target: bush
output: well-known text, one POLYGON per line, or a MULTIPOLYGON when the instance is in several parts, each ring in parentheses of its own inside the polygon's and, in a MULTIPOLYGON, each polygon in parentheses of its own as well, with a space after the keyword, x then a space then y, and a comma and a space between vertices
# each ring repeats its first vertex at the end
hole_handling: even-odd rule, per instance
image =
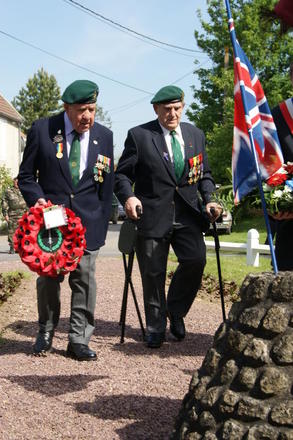
POLYGON ((0 306, 3 302, 7 301, 8 297, 11 296, 14 291, 18 288, 21 283, 21 281, 24 277, 24 273, 20 272, 9 272, 2 274, 0 272, 0 306))

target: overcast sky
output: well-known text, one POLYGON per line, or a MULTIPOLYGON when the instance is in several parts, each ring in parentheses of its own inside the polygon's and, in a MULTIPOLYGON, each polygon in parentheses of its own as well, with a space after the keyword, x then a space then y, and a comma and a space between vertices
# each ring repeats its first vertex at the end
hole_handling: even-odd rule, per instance
MULTIPOLYGON (((166 43, 187 48, 194 51, 198 50, 194 37, 194 30, 200 27, 196 12, 199 8, 206 18, 206 0, 150 0, 146 1, 132 0, 117 1, 113 0, 102 1, 96 0, 0 0, 0 25, 1 71, 0 93, 10 102, 31 77, 42 67, 50 74, 54 75, 61 89, 61 94, 68 84, 77 79, 88 79, 96 82, 100 89, 98 103, 108 112, 111 119, 116 148, 115 153, 116 159, 121 153, 128 129, 155 118, 150 101, 154 93, 164 85, 175 83, 185 91, 187 107, 193 101, 191 85, 199 86, 196 75, 192 73, 196 67, 194 62, 197 58, 201 65, 207 66, 209 61, 205 53, 184 51, 155 43, 149 44, 144 38, 136 36, 98 17, 94 14, 78 7, 77 3, 90 10, 137 32, 166 43)), ((183 120, 187 120, 184 114, 183 120)))

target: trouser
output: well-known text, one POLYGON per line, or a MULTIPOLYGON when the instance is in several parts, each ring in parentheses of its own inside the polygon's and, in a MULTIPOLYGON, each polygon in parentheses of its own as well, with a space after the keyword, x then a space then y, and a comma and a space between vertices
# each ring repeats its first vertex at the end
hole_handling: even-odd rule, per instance
POLYGON ((287 270, 293 270, 293 220, 284 220, 280 221, 276 221, 276 230, 275 253, 277 262, 278 270, 284 271, 287 270))
POLYGON ((15 217, 11 215, 7 224, 8 240, 8 242, 10 250, 14 250, 13 237, 16 230, 18 226, 18 219, 20 218, 19 216, 15 217))
MULTIPOLYGON (((79 343, 88 345, 91 336, 94 330, 94 314, 96 302, 95 264, 98 253, 98 250, 94 251, 85 250, 84 254, 75 271, 69 273, 69 283, 72 292, 71 299, 71 307, 69 336, 69 341, 73 343, 79 343)), ((39 321, 39 327, 40 331, 51 331, 55 329, 58 323, 60 314, 60 283, 64 280, 64 276, 59 276, 55 278, 40 276, 37 280, 37 294, 39 321)))
POLYGON ((194 300, 201 283, 203 273, 206 262, 206 250, 202 232, 197 225, 187 226, 175 224, 169 234, 163 238, 158 239, 154 238, 149 238, 139 235, 137 236, 136 252, 142 280, 145 312, 147 330, 149 333, 156 332, 164 332, 166 328, 168 314, 178 317, 185 317, 189 310, 194 300), (169 249, 171 244, 179 263, 171 281, 168 291, 166 301, 165 290, 166 274, 169 249))

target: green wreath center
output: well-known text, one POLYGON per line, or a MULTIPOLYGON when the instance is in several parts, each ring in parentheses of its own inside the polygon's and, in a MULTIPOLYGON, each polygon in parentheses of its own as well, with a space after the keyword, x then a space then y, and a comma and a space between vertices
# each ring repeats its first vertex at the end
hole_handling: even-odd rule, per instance
POLYGON ((42 228, 39 232, 37 238, 37 242, 40 248, 44 251, 52 253, 59 249, 61 246, 63 241, 63 237, 61 231, 57 228, 48 229, 42 228))

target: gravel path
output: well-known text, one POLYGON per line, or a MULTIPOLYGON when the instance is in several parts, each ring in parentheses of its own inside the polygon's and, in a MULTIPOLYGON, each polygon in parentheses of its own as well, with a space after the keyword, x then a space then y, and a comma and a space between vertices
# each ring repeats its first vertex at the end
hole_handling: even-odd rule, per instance
MULTIPOLYGON (((175 343, 167 333, 167 341, 159 350, 151 350, 144 346, 133 301, 129 293, 125 343, 120 345, 120 334, 119 319, 124 279, 123 263, 121 257, 99 257, 97 261, 97 275, 98 295, 96 311, 96 330, 91 340, 90 347, 98 352, 98 362, 78 362, 65 357, 70 301, 70 292, 67 281, 63 282, 61 318, 53 342, 53 351, 46 358, 37 358, 30 355, 37 330, 37 318, 35 294, 35 274, 31 273, 18 290, 0 309, 0 440, 7 440, 76 440, 116 440, 164 440, 169 438, 182 400, 188 388, 193 371, 199 367, 221 321, 221 304, 215 304, 196 299, 186 321, 187 335, 184 341, 175 343)), ((141 301, 142 291, 136 261, 131 275, 142 313, 143 309, 141 301)), ((26 268, 20 261, 0 262, 0 272, 26 268)))

